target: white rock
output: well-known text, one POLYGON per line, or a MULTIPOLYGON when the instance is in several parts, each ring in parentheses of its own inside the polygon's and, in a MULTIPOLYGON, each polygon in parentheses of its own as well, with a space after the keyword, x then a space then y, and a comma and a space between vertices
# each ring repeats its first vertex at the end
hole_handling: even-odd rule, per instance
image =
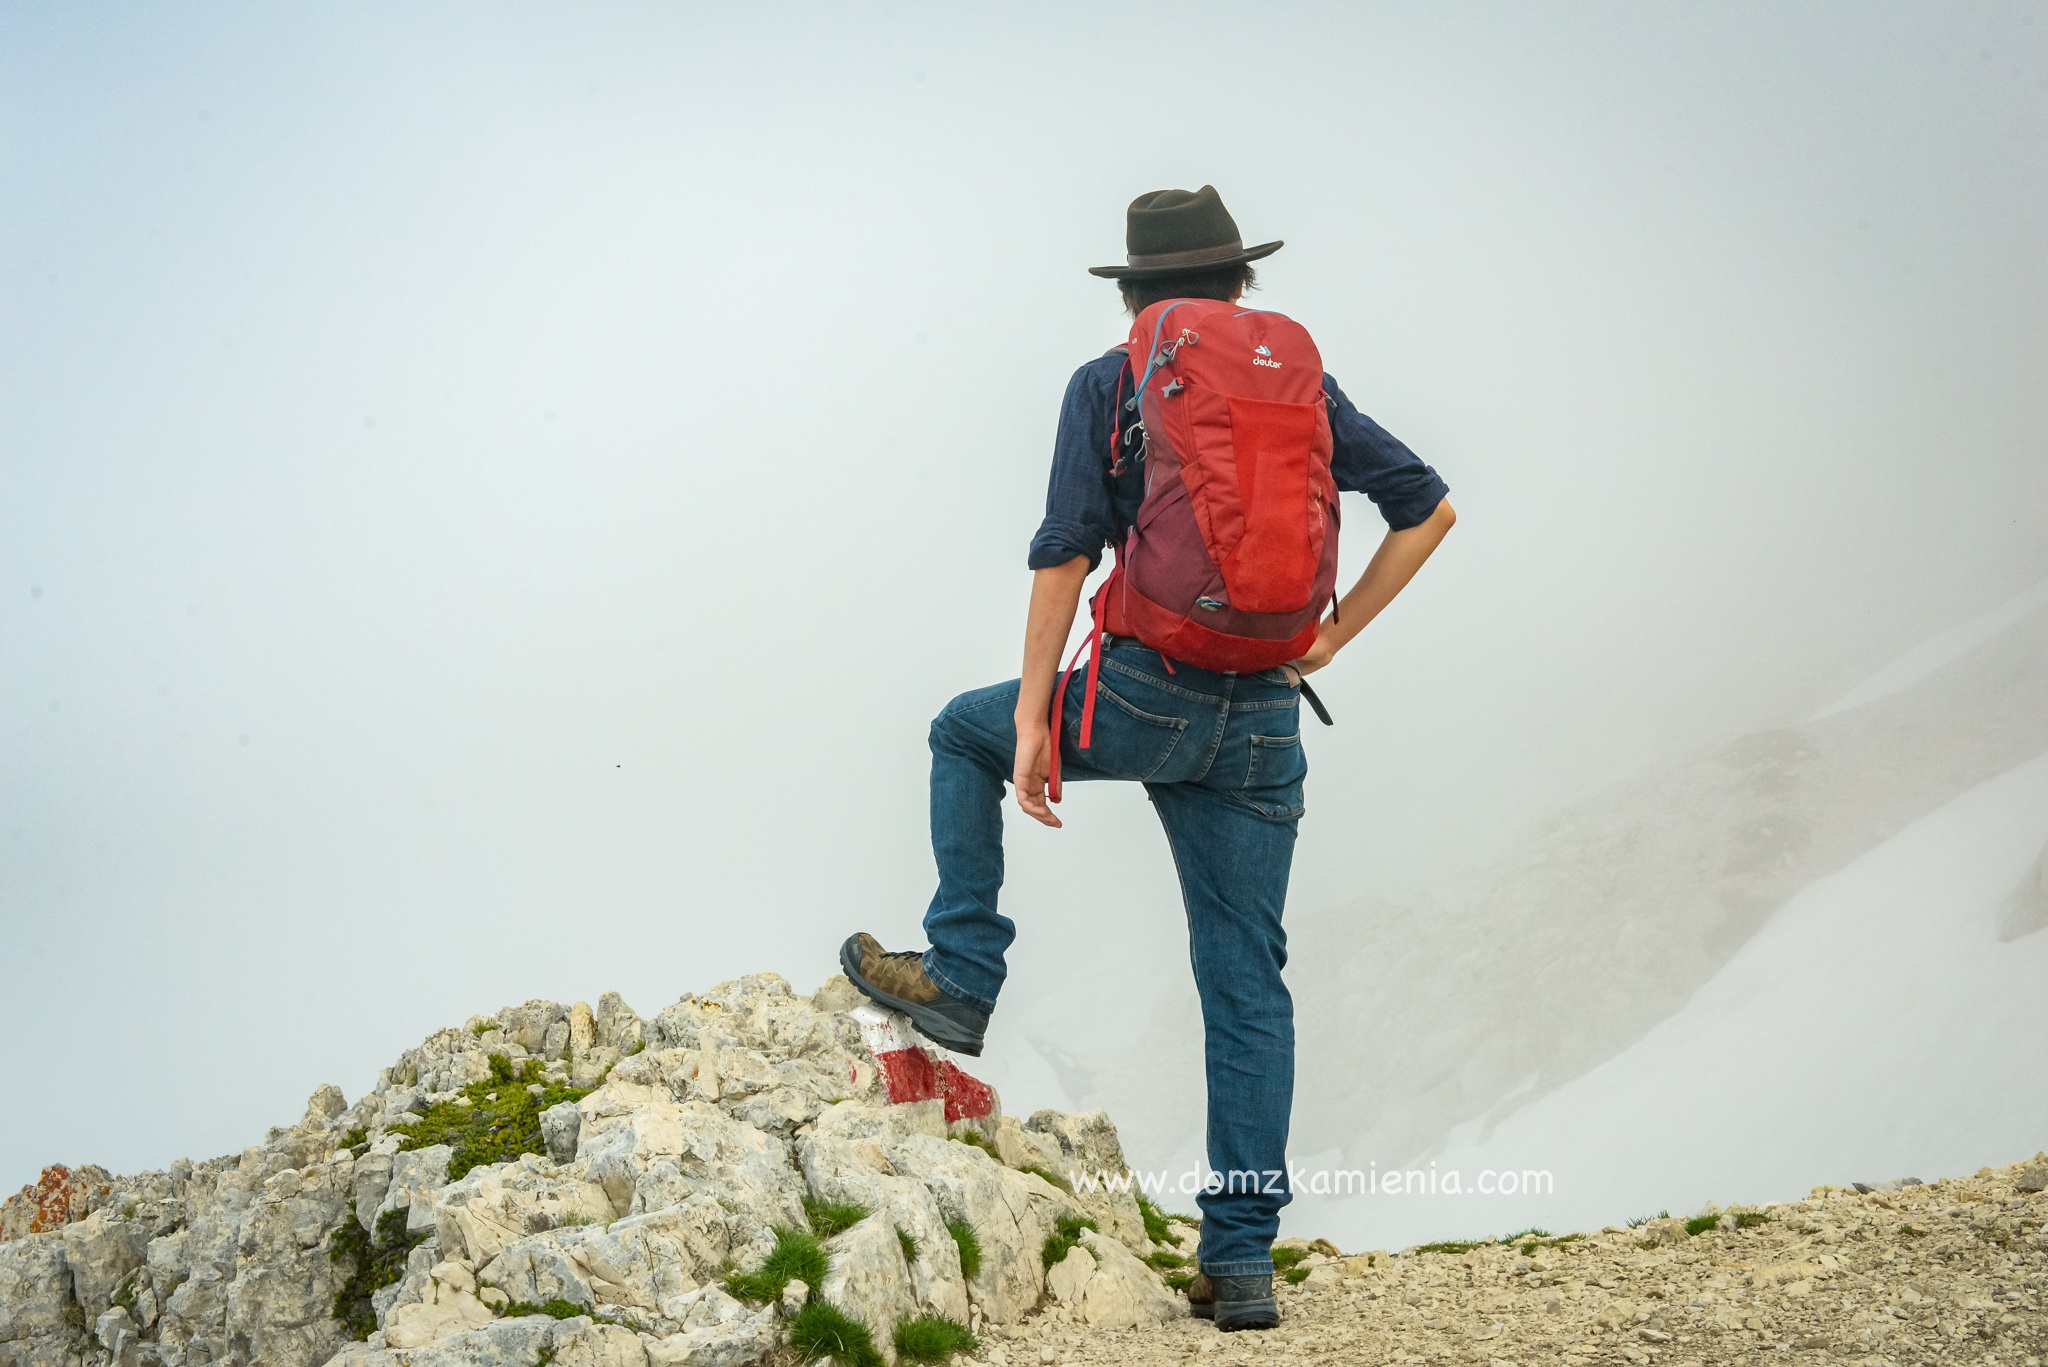
POLYGON ((391 1177, 377 1212, 378 1216, 396 1209, 406 1209, 408 1213, 407 1232, 416 1233, 432 1229, 434 1199, 447 1182, 452 1148, 444 1143, 395 1154, 392 1159, 391 1177))
POLYGON ((72 1336, 65 1309, 71 1305, 71 1277, 60 1233, 44 1233, 0 1244, 0 1344, 11 1350, 34 1352, 38 1343, 72 1336))
POLYGON ((581 1126, 581 1113, 574 1102, 563 1101, 541 1112, 539 1119, 542 1135, 550 1157, 559 1163, 566 1164, 574 1161, 577 1154, 577 1141, 581 1126))
POLYGON ((1131 1177, 1115 1128, 1105 1111, 1098 1109, 1082 1113, 1039 1110, 1024 1124, 1024 1131, 1052 1144, 1059 1152, 1050 1169, 1068 1178, 1078 1203, 1097 1221, 1104 1233, 1110 1234, 1140 1256, 1149 1250, 1142 1214, 1130 1186, 1118 1191, 1097 1183, 1130 1183, 1131 1177))
POLYGON ((991 1323, 1017 1323, 1040 1302, 1045 1282, 1040 1250, 1059 1217, 1084 1213, 1069 1197, 1034 1176, 1010 1170, 973 1146, 920 1134, 909 1134, 890 1140, 886 1147, 892 1166, 915 1177, 933 1195, 945 1220, 963 1222, 973 1229, 981 1250, 980 1269, 969 1287, 972 1302, 991 1323))
POLYGON ((763 1257, 773 1245, 773 1228, 802 1226, 802 1186, 785 1142, 702 1102, 674 1103, 615 1094, 610 1083, 581 1102, 583 1118, 577 1165, 586 1177, 603 1185, 614 1207, 633 1215, 682 1204, 700 1193, 712 1196, 728 1213, 732 1245, 759 1249, 763 1257))
POLYGON ((706 1286, 669 1307, 678 1313, 682 1326, 678 1331, 646 1342, 649 1367, 739 1367, 757 1360, 775 1347, 779 1333, 773 1308, 750 1309, 716 1286, 706 1286))
POLYGON ((830 1268, 818 1291, 821 1297, 867 1326, 878 1345, 890 1343, 896 1324, 919 1315, 920 1307, 895 1228, 885 1213, 874 1214, 824 1243, 830 1268))
POLYGON ((553 1367, 648 1367, 648 1352, 639 1335, 618 1325, 594 1323, 580 1326, 556 1337, 553 1367))
MULTIPOLYGON (((826 1111, 811 1132, 798 1140, 797 1151, 811 1194, 824 1202, 860 1204, 894 1233, 908 1234, 916 1247, 916 1258, 905 1264, 918 1312, 939 1314, 964 1322, 970 1309, 967 1289, 960 1268, 958 1250, 946 1226, 946 1217, 934 1192, 916 1177, 894 1175, 916 1172, 945 1156, 942 1149, 967 1147, 906 1130, 901 1115, 844 1102, 826 1111), (922 1148, 905 1147, 913 1140, 922 1141, 922 1148)), ((896 1261, 902 1263, 901 1240, 897 1240, 896 1261)))
POLYGON ((1079 1314, 1087 1323, 1103 1328, 1135 1328, 1156 1326, 1187 1314, 1184 1302, 1167 1289, 1155 1271, 1132 1255, 1119 1241, 1084 1229, 1077 1251, 1084 1247, 1099 1259, 1079 1298, 1079 1314))
POLYGON ((1088 1249, 1077 1243, 1068 1252, 1061 1261, 1048 1271, 1046 1278, 1047 1289, 1054 1299, 1070 1306, 1078 1306, 1089 1282, 1094 1278, 1098 1269, 1097 1257, 1088 1249))
POLYGON ((580 1001, 571 1005, 568 1016, 569 1034, 569 1046, 575 1052, 580 1054, 592 1048, 596 1042, 596 1031, 594 1014, 588 1004, 580 1001))
POLYGON ((484 1327, 495 1319, 494 1312, 469 1292, 431 1279, 421 1300, 394 1308, 386 1318, 383 1327, 387 1346, 394 1349, 420 1348, 460 1332, 484 1327))
POLYGON ((862 1004, 867 1000, 844 974, 834 974, 812 995, 811 1003, 814 1010, 825 1013, 848 1011, 862 1004))
POLYGON ((507 1245, 534 1232, 559 1227, 609 1223, 617 1214, 602 1186, 558 1169, 530 1154, 511 1163, 477 1168, 440 1191, 432 1211, 439 1243, 450 1255, 462 1257, 473 1266, 482 1266, 498 1256, 507 1245))
POLYGON ((148 1233, 135 1222, 118 1219, 110 1210, 104 1208, 61 1228, 65 1259, 70 1268, 78 1302, 88 1317, 96 1318, 110 1307, 112 1295, 127 1276, 142 1265, 147 1249, 148 1233))

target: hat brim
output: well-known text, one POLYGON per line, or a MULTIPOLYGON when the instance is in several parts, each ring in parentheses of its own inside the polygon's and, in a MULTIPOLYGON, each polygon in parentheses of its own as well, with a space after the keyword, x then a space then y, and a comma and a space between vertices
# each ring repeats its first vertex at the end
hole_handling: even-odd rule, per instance
POLYGON ((1112 279, 1143 279, 1211 270, 1256 261, 1277 252, 1284 244, 1280 239, 1245 249, 1230 258, 1197 266, 1135 267, 1126 264, 1089 268, 1089 273, 1098 277, 1112 279))

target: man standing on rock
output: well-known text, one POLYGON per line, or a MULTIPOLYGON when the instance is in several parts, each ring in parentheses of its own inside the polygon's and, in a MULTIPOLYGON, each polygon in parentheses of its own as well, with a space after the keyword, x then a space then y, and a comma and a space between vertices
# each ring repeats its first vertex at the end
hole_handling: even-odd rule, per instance
POLYGON ((888 952, 864 932, 841 946, 842 968, 857 987, 950 1050, 978 1056, 1016 928, 996 907, 1003 871, 1001 799, 1008 779, 1024 812, 1054 828, 1062 779, 1140 781, 1157 809, 1179 872, 1205 1029, 1209 1177, 1192 1307, 1227 1330, 1275 1326, 1271 1250, 1283 1204, 1295 1050, 1282 915, 1306 772, 1297 720, 1306 675, 1322 668, 1396 596, 1440 543, 1455 519, 1444 483, 1406 447, 1357 410, 1327 375, 1305 330, 1282 315, 1236 307, 1279 240, 1247 248, 1214 188, 1141 195, 1127 210, 1127 263, 1091 271, 1117 281, 1134 323, 1130 343, 1083 365, 1069 382, 1059 419, 1045 518, 1029 550, 1032 584, 1021 678, 957 696, 932 723, 931 828, 940 884, 923 921, 929 950, 888 952), (1362 576, 1340 600, 1334 594, 1339 489, 1367 494, 1389 528, 1362 576), (1109 545, 1118 548, 1117 568, 1095 599, 1089 667, 1057 676, 1084 582, 1109 545))

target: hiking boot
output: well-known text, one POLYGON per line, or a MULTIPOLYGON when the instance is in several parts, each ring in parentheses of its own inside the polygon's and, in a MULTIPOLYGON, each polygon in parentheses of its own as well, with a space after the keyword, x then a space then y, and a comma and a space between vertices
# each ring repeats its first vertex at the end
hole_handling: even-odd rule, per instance
POLYGON ((1279 1311, 1273 1295, 1271 1274, 1211 1277, 1198 1272, 1187 1291, 1192 1315, 1198 1318, 1213 1319, 1219 1332, 1275 1328, 1279 1322, 1279 1311))
POLYGON ((981 1055, 989 1014, 941 989, 927 976, 921 951, 886 952, 872 936, 859 932, 844 942, 839 955, 843 971, 856 988, 875 1002, 908 1016, 921 1032, 945 1049, 971 1056, 981 1055))

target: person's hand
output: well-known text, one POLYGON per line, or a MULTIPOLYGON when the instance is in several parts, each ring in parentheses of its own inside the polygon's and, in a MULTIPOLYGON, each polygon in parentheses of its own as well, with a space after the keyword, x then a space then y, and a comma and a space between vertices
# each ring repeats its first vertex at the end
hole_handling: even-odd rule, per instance
POLYGON ((1326 618, 1321 624, 1315 641, 1304 655, 1291 662, 1291 666, 1301 675, 1305 676, 1329 665, 1339 648, 1332 634, 1332 623, 1326 618))
POLYGON ((1018 805, 1029 816, 1047 826, 1058 828, 1063 824, 1047 802, 1047 796, 1052 740, 1048 721, 1042 717, 1021 723, 1016 726, 1017 737, 1012 780, 1018 805))

